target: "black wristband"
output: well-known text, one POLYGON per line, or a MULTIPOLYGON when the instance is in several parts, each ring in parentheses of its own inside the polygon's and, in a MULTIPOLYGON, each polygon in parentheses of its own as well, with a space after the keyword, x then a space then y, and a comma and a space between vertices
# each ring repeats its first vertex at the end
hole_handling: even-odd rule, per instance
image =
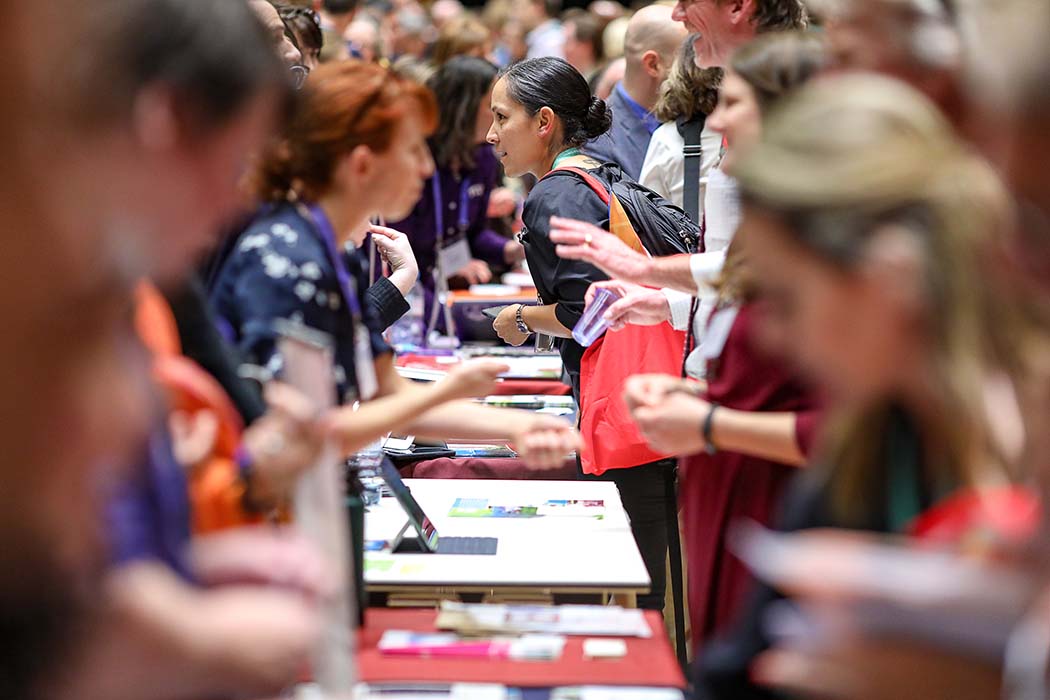
POLYGON ((709 410, 702 424, 702 435, 705 443, 704 450, 706 454, 713 455, 719 451, 712 441, 713 424, 713 418, 716 410, 720 405, 716 403, 711 403, 709 410))

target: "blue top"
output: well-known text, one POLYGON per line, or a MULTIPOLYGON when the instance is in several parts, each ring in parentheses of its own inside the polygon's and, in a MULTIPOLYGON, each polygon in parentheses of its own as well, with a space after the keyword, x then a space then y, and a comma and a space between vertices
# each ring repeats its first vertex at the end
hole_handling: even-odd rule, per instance
MULTIPOLYGON (((340 403, 357 393, 354 357, 354 317, 336 265, 344 266, 353 292, 359 296, 368 288, 367 261, 361 251, 351 250, 334 261, 323 233, 304 207, 284 203, 264 210, 239 237, 215 278, 211 292, 213 304, 228 336, 250 360, 277 372, 282 366, 276 347, 275 320, 287 318, 332 335, 335 345, 335 380, 340 403)), ((381 335, 385 327, 372 304, 361 304, 361 320, 369 330, 373 355, 378 356, 393 352, 381 335)))
MULTIPOLYGON (((499 164, 491 147, 487 145, 478 146, 474 153, 476 165, 473 169, 456 173, 446 167, 438 168, 433 176, 426 182, 423 195, 409 216, 402 221, 389 223, 390 227, 404 232, 409 238, 419 266, 425 297, 425 319, 430 318, 435 288, 433 272, 437 264, 438 228, 445 243, 453 241, 464 234, 470 246, 472 256, 493 265, 504 263, 504 248, 509 240, 489 228, 487 212, 491 193, 499 181, 499 164)), ((444 318, 439 316, 441 325, 444 318)))
POLYGON ((612 125, 610 131, 583 147, 584 152, 601 162, 616 163, 631 179, 638 181, 652 134, 660 125, 659 121, 647 110, 628 95, 619 82, 608 100, 608 105, 612 111, 612 125))

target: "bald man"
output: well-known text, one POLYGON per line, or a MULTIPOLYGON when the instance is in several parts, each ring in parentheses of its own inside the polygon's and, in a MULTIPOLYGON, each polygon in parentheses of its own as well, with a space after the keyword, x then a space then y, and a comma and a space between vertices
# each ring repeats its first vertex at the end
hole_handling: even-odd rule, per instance
POLYGON ((610 132, 586 147, 586 152, 600 161, 618 163, 626 175, 638 180, 651 136, 660 123, 651 113, 659 95, 660 89, 670 70, 676 51, 688 34, 683 25, 672 18, 672 7, 661 5, 650 5, 638 11, 630 20, 625 40, 625 71, 623 80, 616 85, 607 101, 612 110, 613 124, 610 132))

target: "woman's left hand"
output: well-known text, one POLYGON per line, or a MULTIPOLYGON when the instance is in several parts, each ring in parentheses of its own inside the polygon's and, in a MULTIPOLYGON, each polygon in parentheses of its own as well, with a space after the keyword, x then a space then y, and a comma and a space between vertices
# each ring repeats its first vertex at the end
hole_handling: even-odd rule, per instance
POLYGON ((670 454, 684 455, 697 453, 703 451, 706 445, 702 435, 702 425, 712 404, 702 399, 677 392, 669 392, 659 404, 647 405, 636 405, 631 411, 632 417, 645 438, 654 449, 670 454))
POLYGON ((513 191, 505 187, 493 189, 490 195, 487 213, 488 218, 500 218, 513 215, 517 209, 517 198, 513 191))
POLYGON ((419 274, 418 264, 407 235, 394 229, 373 225, 369 229, 373 236, 373 241, 381 256, 391 270, 390 281, 406 296, 415 284, 419 274))
POLYGON ((514 304, 504 308, 493 322, 493 328, 501 339, 513 346, 520 346, 525 343, 530 335, 522 332, 518 327, 516 318, 517 310, 522 305, 514 304))

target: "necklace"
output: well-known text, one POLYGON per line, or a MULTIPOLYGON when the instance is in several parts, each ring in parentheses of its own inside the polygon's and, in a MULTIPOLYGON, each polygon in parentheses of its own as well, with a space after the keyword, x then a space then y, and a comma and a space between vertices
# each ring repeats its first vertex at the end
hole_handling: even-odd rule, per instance
POLYGON ((561 152, 555 158, 552 165, 552 170, 557 168, 561 162, 562 162, 573 157, 581 155, 580 149, 576 147, 572 147, 561 152))

